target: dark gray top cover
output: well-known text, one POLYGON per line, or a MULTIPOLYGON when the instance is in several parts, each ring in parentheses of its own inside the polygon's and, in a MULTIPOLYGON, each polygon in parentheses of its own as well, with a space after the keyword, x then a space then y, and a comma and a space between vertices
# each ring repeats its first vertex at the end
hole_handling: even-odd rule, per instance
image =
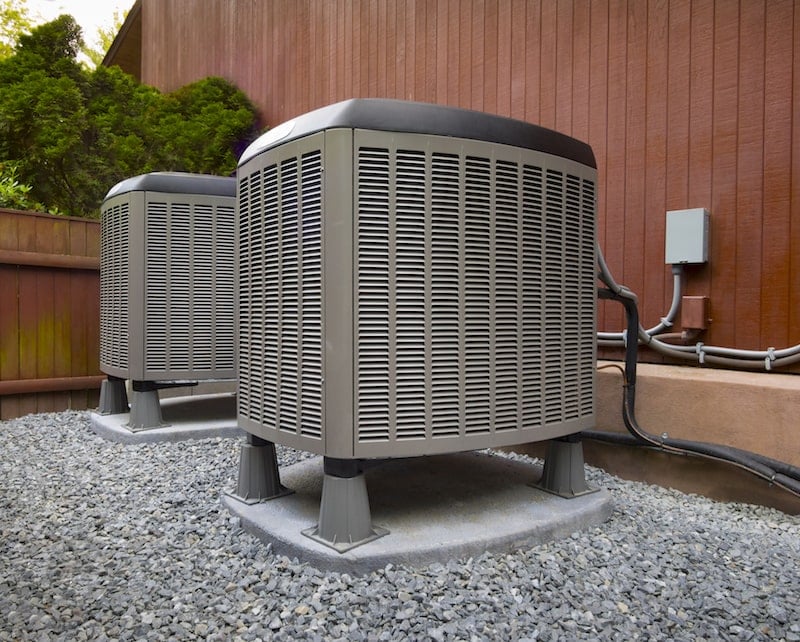
POLYGON ((175 172, 154 172, 129 178, 117 183, 106 195, 105 200, 121 194, 137 191, 143 191, 174 194, 189 194, 234 197, 236 192, 236 179, 232 177, 225 177, 210 175, 175 172))
POLYGON ((530 149, 569 159, 596 169, 596 161, 589 145, 558 132, 522 121, 476 111, 425 103, 386 99, 352 99, 314 110, 275 127, 264 134, 247 148, 239 160, 240 165, 266 150, 280 144, 331 128, 346 128, 445 136, 485 141, 530 149))

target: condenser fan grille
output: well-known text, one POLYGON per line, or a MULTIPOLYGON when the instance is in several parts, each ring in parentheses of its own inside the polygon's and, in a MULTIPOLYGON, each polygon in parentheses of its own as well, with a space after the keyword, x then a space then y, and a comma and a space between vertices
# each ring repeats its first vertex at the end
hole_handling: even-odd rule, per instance
POLYGON ((362 147, 357 152, 356 422, 359 442, 450 437, 517 430, 576 419, 592 412, 594 314, 594 182, 540 166, 484 157, 409 149, 362 147))

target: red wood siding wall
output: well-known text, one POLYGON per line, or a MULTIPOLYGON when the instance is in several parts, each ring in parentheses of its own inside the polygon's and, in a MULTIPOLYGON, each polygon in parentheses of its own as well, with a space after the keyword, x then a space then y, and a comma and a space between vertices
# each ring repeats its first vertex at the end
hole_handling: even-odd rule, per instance
POLYGON ((95 221, 0 210, 0 420, 30 413, 53 411, 69 408, 81 409, 97 405, 99 382, 99 224, 95 221), (58 391, 32 392, 43 388, 58 391))
MULTIPOLYGON (((352 97, 392 97, 442 103, 511 116, 553 128, 589 142, 595 151, 600 171, 599 239, 614 275, 640 295, 643 324, 654 325, 669 307, 672 278, 664 260, 665 210, 706 206, 711 212, 710 263, 705 267, 690 267, 687 294, 709 296, 712 324, 703 339, 706 343, 752 349, 800 343, 800 83, 800 2, 789 0, 271 0, 143 0, 142 80, 167 91, 206 75, 223 75, 238 84, 260 107, 269 126, 319 106, 352 97)), ((601 305, 600 329, 621 329, 623 316, 612 303, 601 305)))

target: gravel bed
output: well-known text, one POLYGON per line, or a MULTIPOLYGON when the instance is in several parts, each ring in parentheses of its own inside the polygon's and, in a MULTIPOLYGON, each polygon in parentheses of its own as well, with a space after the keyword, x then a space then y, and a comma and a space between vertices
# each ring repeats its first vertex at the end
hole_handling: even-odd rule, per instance
MULTIPOLYGON (((92 432, 87 411, 34 415, 0 423, 0 640, 575 640, 800 640, 800 519, 768 508, 720 502, 643 484, 624 481, 593 468, 586 470, 591 482, 611 490, 616 505, 612 519, 595 529, 573 534, 570 538, 508 555, 490 555, 416 568, 391 566, 361 577, 319 571, 298 561, 279 556, 242 529, 220 504, 220 492, 235 485, 239 439, 212 439, 175 443, 124 445, 105 441, 92 432)), ((290 449, 278 448, 283 466, 306 456, 290 449)))

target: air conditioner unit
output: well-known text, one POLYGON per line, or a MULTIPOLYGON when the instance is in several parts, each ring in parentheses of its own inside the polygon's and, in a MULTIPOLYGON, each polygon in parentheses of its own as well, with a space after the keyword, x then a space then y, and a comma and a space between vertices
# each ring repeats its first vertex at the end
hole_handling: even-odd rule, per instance
MULTIPOLYGON (((158 387, 147 383, 231 379, 236 377, 235 350, 235 178, 181 173, 151 173, 124 180, 110 190, 101 207, 101 274, 100 369, 115 380, 131 379, 135 390, 149 392, 158 387)), ((132 416, 131 425, 138 425, 132 416)))
POLYGON ((523 122, 472 111, 405 101, 371 99, 346 101, 303 115, 266 133, 245 151, 238 167, 239 337, 238 426, 258 438, 323 455, 333 476, 346 460, 416 456, 517 444, 568 435, 594 425, 596 164, 590 147, 572 138, 523 122))

